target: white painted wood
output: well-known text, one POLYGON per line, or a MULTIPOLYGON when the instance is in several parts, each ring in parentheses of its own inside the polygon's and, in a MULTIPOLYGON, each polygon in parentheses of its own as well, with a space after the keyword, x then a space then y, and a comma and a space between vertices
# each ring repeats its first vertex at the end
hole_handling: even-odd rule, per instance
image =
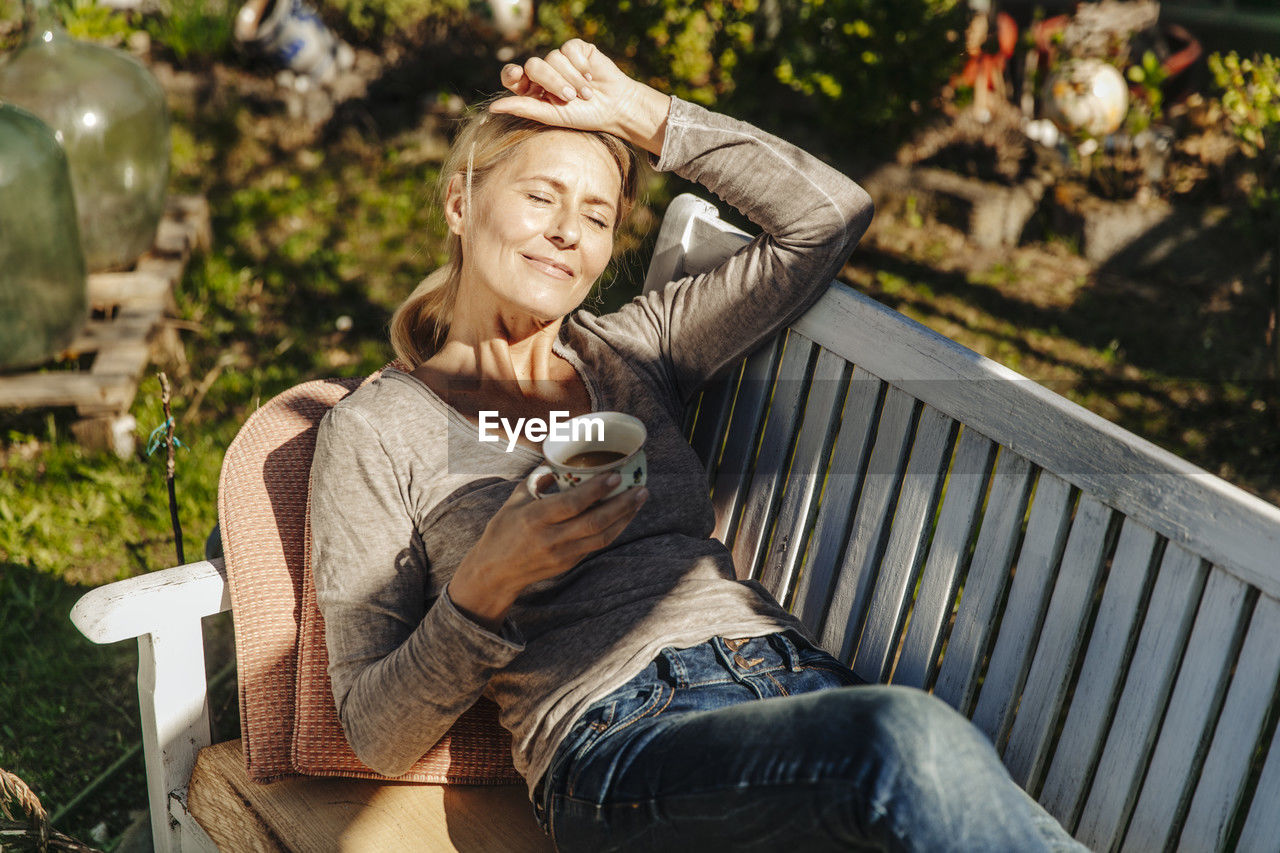
POLYGON ((171 794, 169 801, 170 821, 178 823, 180 830, 180 850, 184 853, 219 853, 217 846, 197 820, 190 814, 185 805, 185 790, 171 794))
POLYGON ((1048 472, 1041 472, 1037 480, 1026 531, 999 629, 972 721, 988 735, 999 750, 1003 749, 1018 698, 1031 664, 1035 641, 1040 632, 1072 516, 1071 486, 1048 472))
POLYGON ((1276 727, 1270 742, 1261 774, 1238 843, 1237 850, 1252 853, 1271 853, 1275 848, 1276 839, 1280 838, 1280 808, 1276 808, 1280 800, 1280 727, 1276 727))
POLYGON ((225 579, 225 568, 221 559, 202 561, 153 572, 98 587, 82 596, 71 611, 71 619, 82 634, 95 643, 104 644, 137 637, 175 624, 182 624, 230 609, 230 595, 225 579))
POLYGON ((951 446, 954 422, 930 407, 922 407, 892 523, 855 659, 853 669, 861 673, 874 673, 875 682, 884 682, 889 672, 902 625, 910 605, 913 589, 923 558, 927 523, 932 519, 940 492, 951 446))
POLYGON ((1003 757, 1012 777, 1025 788, 1030 788, 1040 774, 1068 688, 1071 672, 1083 639, 1091 604, 1098 587, 1108 545, 1108 531, 1113 515, 1112 510, 1089 496, 1083 496, 1078 505, 1044 622, 1003 757))
MULTIPOLYGON (((749 484, 748 473, 754 458, 757 440, 765 418, 772 381, 779 360, 782 341, 781 335, 774 343, 760 348, 746 359, 742 379, 737 390, 721 459, 716 472, 712 493, 712 502, 717 519, 714 536, 732 549, 740 511, 743 507, 749 484)), ((749 567, 737 566, 738 576, 745 577, 749 567)))
MULTIPOLYGON (((672 200, 663 218, 643 288, 644 292, 662 288, 668 283, 680 277, 685 272, 685 258, 692 241, 694 222, 700 220, 707 222, 720 222, 714 205, 692 194, 684 193, 672 200)), ((731 249, 725 256, 732 253, 731 249)))
POLYGON ((837 572, 841 564, 851 520, 854 516, 874 438, 883 383, 855 366, 843 403, 839 429, 832 452, 814 526, 800 569, 792 612, 806 625, 812 635, 821 636, 837 572))
POLYGON ((138 638, 139 650, 138 690, 153 842, 157 851, 182 851, 182 824, 169 821, 169 793, 185 787, 190 778, 198 751, 211 741, 201 626, 198 618, 183 623, 167 625, 154 633, 143 634, 138 638))
POLYGON ((962 712, 967 713, 977 686, 979 672, 1001 595, 1007 582, 1032 483, 1032 466, 1026 459, 1002 447, 998 455, 986 508, 956 616, 939 672, 934 694, 962 712))
POLYGON ((733 539, 732 551, 738 575, 759 579, 761 571, 761 560, 774 512, 785 482, 789 457, 798 424, 813 344, 800 336, 789 336, 786 340, 754 465, 741 518, 733 539))
MULTIPOLYGON (((1224 849, 1231 821, 1243 792, 1255 748, 1261 738, 1266 715, 1280 675, 1280 601, 1263 595, 1257 602, 1222 711, 1179 842, 1179 850, 1188 852, 1224 849)), ((1280 811, 1280 803, 1273 801, 1272 805, 1280 811)), ((1280 845, 1280 835, 1272 839, 1280 845)))
POLYGON ((1140 615, 1143 596, 1156 567, 1153 560, 1156 538, 1154 531, 1131 519, 1125 519, 1109 572, 1089 646, 1060 738, 1039 796, 1039 801, 1066 826, 1074 826, 1087 789, 1087 781, 1097 760, 1130 658, 1140 615))
POLYGON ((967 556, 971 535, 977 524, 995 456, 996 446, 975 430, 962 428, 958 439, 936 528, 929 548, 918 595, 909 617, 901 655, 892 677, 893 683, 925 689, 932 680, 946 625, 956 599, 960 574, 967 556))
POLYGON ((1218 708, 1232 662, 1232 656, 1249 592, 1248 587, 1232 575, 1216 570, 1211 572, 1179 672, 1172 697, 1122 849, 1126 851, 1143 851, 1153 848, 1162 849, 1175 840, 1171 835, 1174 827, 1180 820, 1185 801, 1196 781, 1196 767, 1212 733, 1208 729, 1218 708))
MULTIPOLYGON (((848 547, 840 567, 820 639, 823 646, 843 661, 852 661, 863 618, 876 577, 912 435, 915 412, 915 399, 891 386, 886 392, 876 436, 856 510, 848 547)), ((864 680, 875 681, 875 674, 858 673, 864 680)))
POLYGON ((830 349, 1059 476, 1103 502, 1136 519, 1276 598, 1280 593, 1280 507, 1273 506, 1113 424, 1012 371, 837 283, 791 328, 830 349))
POLYGON ((1204 584, 1205 570, 1201 558, 1172 543, 1166 548, 1122 693, 1075 836, 1093 850, 1112 850, 1118 843, 1138 792, 1138 788, 1172 685, 1204 584))
POLYGON ((824 477, 837 416, 845 389, 846 361, 822 349, 817 356, 791 463, 787 474, 781 501, 766 554, 762 562, 761 583, 781 602, 786 602, 813 519, 824 477))

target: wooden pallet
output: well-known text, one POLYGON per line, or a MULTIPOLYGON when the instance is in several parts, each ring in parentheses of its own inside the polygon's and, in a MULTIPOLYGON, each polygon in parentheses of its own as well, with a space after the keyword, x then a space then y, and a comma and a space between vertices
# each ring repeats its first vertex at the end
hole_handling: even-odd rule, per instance
POLYGON ((212 244, 208 203, 202 196, 174 196, 169 199, 152 248, 139 259, 133 271, 90 274, 87 285, 91 316, 80 334, 57 360, 64 361, 91 354, 93 360, 88 370, 62 371, 35 370, 0 377, 0 407, 21 409, 74 406, 82 419, 72 426, 78 441, 93 449, 110 449, 122 456, 132 455, 136 446, 135 421, 129 413, 144 370, 157 343, 176 350, 175 330, 163 321, 173 306, 173 292, 184 271, 191 252, 198 247, 207 249, 212 244))

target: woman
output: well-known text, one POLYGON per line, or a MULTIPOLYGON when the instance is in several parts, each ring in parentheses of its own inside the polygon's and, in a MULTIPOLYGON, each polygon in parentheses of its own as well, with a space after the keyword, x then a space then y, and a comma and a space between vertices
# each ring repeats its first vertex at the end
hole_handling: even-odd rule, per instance
POLYGON ((444 174, 451 261, 416 289, 392 320, 392 339, 411 373, 390 369, 334 408, 320 426, 312 484, 313 557, 337 705, 349 742, 363 761, 387 776, 404 773, 482 693, 497 701, 540 822, 563 849, 1067 849, 1074 843, 1005 773, 994 751, 966 720, 923 692, 861 684, 851 671, 809 642, 801 625, 755 583, 735 581, 731 556, 716 539, 703 470, 679 429, 683 406, 705 381, 801 313, 824 290, 871 221, 872 202, 856 184, 786 142, 633 81, 593 47, 575 39, 547 56, 502 71, 510 96, 495 101, 461 133, 444 174), (763 234, 718 268, 638 298, 612 315, 574 313, 609 260, 614 232, 636 196, 630 145, 646 151, 657 167, 700 182, 762 226, 763 234), (647 426, 648 486, 602 500, 617 480, 600 478, 536 501, 522 483, 541 456, 527 438, 511 450, 478 440, 479 412, 496 410, 508 419, 616 409, 639 417, 647 426))

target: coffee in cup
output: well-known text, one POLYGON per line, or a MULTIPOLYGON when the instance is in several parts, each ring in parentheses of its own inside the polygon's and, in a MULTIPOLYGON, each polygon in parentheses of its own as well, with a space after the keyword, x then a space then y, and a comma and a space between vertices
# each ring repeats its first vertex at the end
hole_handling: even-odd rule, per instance
POLYGON ((569 419, 560 435, 547 438, 542 445, 545 462, 533 470, 526 479, 527 488, 535 498, 545 497, 546 492, 539 490, 538 484, 548 473, 554 476, 556 490, 563 491, 577 486, 595 477, 617 471, 623 480, 605 497, 611 497, 631 488, 645 485, 647 464, 643 448, 647 435, 643 422, 633 416, 618 412, 595 412, 569 419))

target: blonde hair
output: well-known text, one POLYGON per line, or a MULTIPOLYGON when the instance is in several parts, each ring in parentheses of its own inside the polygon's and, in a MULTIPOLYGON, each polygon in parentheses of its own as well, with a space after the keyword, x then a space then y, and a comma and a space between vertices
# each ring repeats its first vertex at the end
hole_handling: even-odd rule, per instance
MULTIPOLYGON (((412 370, 428 359, 442 347, 447 337, 460 283, 462 264, 462 240, 451 231, 446 242, 447 262, 423 279, 393 314, 390 324, 390 339, 398 359, 412 370)), ((526 141, 547 130, 565 130, 507 114, 489 112, 487 103, 468 117, 452 146, 440 173, 440 202, 446 204, 450 183, 457 177, 462 178, 466 212, 470 216, 472 191, 479 189, 495 168, 513 156, 526 141)), ((615 230, 634 205, 638 190, 637 159, 631 147, 613 135, 601 132, 570 130, 597 139, 618 165, 621 181, 615 230)))

